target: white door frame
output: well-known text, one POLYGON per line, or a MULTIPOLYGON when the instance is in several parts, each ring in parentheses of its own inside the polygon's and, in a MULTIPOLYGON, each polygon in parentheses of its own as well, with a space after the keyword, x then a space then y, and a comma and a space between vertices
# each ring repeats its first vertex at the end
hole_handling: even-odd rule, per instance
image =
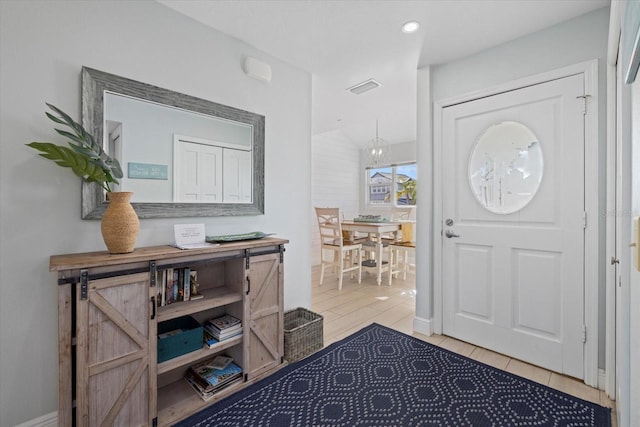
POLYGON ((611 399, 615 399, 616 393, 616 299, 618 272, 618 265, 614 263, 619 261, 617 236, 619 232, 618 227, 617 206, 618 202, 617 191, 617 160, 620 148, 617 137, 617 92, 618 88, 617 73, 621 25, 621 7, 619 2, 612 2, 610 12, 607 60, 606 65, 607 97, 606 110, 607 148, 606 221, 606 260, 612 260, 606 264, 605 282, 606 286, 605 329, 605 368, 603 384, 599 385, 611 399))
POLYGON ((443 109, 458 104, 577 74, 584 74, 585 90, 588 113, 585 117, 585 200, 586 222, 585 236, 584 285, 584 310, 587 340, 585 344, 584 365, 584 382, 591 386, 598 387, 598 344, 599 340, 598 321, 598 291, 600 266, 599 251, 599 206, 600 182, 599 178, 598 113, 598 60, 591 60, 540 74, 516 80, 463 95, 434 102, 434 160, 433 164, 434 182, 434 191, 433 196, 434 206, 440 206, 433 211, 433 234, 434 238, 433 265, 434 282, 433 295, 433 324, 435 333, 442 334, 443 312, 443 286, 442 251, 443 245, 442 228, 442 199, 443 171, 442 167, 443 153, 442 139, 443 133, 442 123, 443 109))

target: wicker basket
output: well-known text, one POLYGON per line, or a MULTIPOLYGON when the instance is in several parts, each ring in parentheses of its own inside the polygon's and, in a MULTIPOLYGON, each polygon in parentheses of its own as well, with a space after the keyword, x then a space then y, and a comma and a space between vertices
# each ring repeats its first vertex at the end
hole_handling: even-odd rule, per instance
POLYGON ((284 355, 286 360, 291 363, 303 358, 322 348, 323 348, 323 316, 313 312, 304 308, 298 308, 284 312, 284 355))

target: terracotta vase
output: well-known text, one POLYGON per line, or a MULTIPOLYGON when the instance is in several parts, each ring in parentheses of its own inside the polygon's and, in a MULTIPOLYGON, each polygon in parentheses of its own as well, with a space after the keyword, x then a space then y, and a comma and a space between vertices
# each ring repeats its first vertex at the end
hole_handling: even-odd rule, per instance
POLYGON ((133 192, 108 192, 107 197, 109 204, 102 218, 101 227, 103 238, 109 253, 114 254, 130 253, 134 250, 139 230, 139 220, 137 215, 130 203, 133 192))

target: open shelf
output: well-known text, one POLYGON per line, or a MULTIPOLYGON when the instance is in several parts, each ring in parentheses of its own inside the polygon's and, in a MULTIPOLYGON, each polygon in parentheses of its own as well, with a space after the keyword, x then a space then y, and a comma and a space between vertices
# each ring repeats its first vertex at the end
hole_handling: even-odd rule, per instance
POLYGON ((194 389, 183 378, 159 389, 158 390, 158 417, 159 425, 170 425, 208 406, 233 393, 245 385, 244 381, 235 382, 217 392, 212 398, 206 401, 202 399, 194 389))
POLYGON ((175 369, 190 365, 208 356, 212 356, 226 349, 242 343, 243 339, 243 335, 240 335, 223 341, 216 344, 211 348, 204 347, 201 349, 168 360, 157 365, 157 374, 160 375, 171 371, 175 369))
POLYGON ((202 289, 200 293, 205 297, 197 300, 176 302, 163 307, 159 307, 157 316, 158 322, 161 322, 175 318, 207 310, 213 308, 224 306, 236 302, 242 301, 242 294, 239 292, 235 292, 226 287, 214 287, 216 288, 202 289))

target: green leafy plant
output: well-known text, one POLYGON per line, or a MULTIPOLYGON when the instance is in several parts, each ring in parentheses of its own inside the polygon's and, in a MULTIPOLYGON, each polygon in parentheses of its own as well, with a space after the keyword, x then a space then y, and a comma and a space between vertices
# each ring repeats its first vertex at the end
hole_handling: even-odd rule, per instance
POLYGON ((57 133, 69 139, 68 146, 58 145, 48 142, 32 142, 26 145, 41 152, 40 156, 53 161, 60 166, 71 168, 74 174, 89 182, 96 182, 108 192, 112 192, 110 184, 119 184, 118 178, 123 178, 122 169, 117 159, 111 158, 86 130, 60 109, 51 104, 45 104, 58 115, 56 116, 46 111, 47 118, 58 124, 64 125, 71 129, 71 132, 62 129, 54 128, 57 133))
POLYGON ((401 190, 397 191, 396 196, 396 200, 401 198, 405 196, 407 201, 407 205, 416 205, 416 197, 417 193, 416 184, 416 180, 410 179, 401 184, 402 186, 401 190))

